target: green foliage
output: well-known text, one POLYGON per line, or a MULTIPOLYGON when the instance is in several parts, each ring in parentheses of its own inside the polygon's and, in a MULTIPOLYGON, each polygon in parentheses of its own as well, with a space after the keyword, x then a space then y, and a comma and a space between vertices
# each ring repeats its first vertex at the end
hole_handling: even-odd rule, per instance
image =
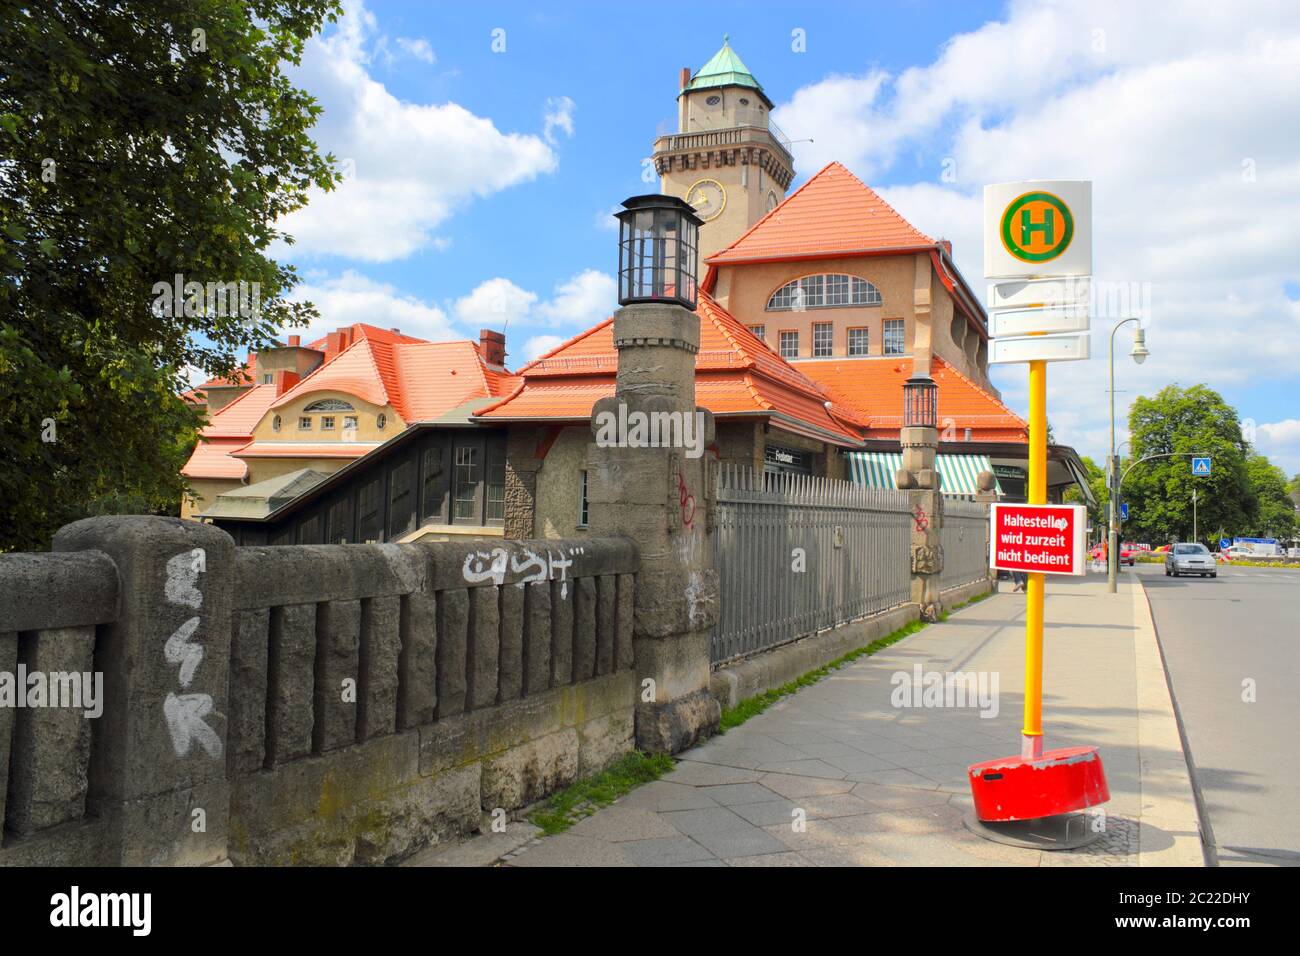
POLYGON ((1132 508, 1124 537, 1158 544, 1193 539, 1193 487, 1198 493, 1197 517, 1203 541, 1217 528, 1240 529, 1248 526, 1256 506, 1245 462, 1251 450, 1243 437, 1237 412, 1215 391, 1202 384, 1184 388, 1170 384, 1153 397, 1138 397, 1129 415, 1133 461, 1152 454, 1173 454, 1136 466, 1124 483, 1124 493, 1132 508), (1208 454, 1213 460, 1211 476, 1192 478, 1190 460, 1193 454, 1208 454))
POLYGON ((262 348, 280 327, 303 324, 315 314, 310 305, 286 301, 299 277, 267 256, 278 218, 305 204, 309 187, 331 188, 337 180, 333 157, 319 155, 308 133, 320 110, 309 96, 293 86, 281 67, 299 61, 306 40, 339 10, 336 0, 164 0, 136 4, 59 0, 31 4, 0 0, 0 297, 0 550, 44 548, 59 525, 83 515, 121 508, 175 513, 184 487, 177 470, 201 420, 178 396, 191 366, 207 376, 230 374, 243 350, 262 348), (178 273, 184 282, 257 284, 260 311, 197 305, 172 316, 157 308, 155 283, 171 283, 178 273))
MULTIPOLYGON (((1104 469, 1100 468, 1091 457, 1083 456, 1082 460, 1087 474, 1089 487, 1096 501, 1096 505, 1087 505, 1089 521, 1093 528, 1102 528, 1106 526, 1108 519, 1109 490, 1107 486, 1104 469)), ((1063 497, 1064 503, 1086 504, 1085 496, 1076 485, 1071 485, 1065 492, 1063 497)))
POLYGON ((548 835, 563 832, 585 817, 608 805, 637 787, 653 781, 674 768, 675 760, 666 754, 648 754, 635 751, 626 755, 601 773, 576 783, 550 797, 543 806, 529 815, 528 819, 548 835))
POLYGON ((1282 469, 1274 465, 1263 455, 1253 454, 1246 460, 1246 471, 1255 503, 1255 509, 1245 529, 1246 536, 1288 538, 1294 534, 1296 525, 1295 505, 1288 491, 1287 479, 1282 469))

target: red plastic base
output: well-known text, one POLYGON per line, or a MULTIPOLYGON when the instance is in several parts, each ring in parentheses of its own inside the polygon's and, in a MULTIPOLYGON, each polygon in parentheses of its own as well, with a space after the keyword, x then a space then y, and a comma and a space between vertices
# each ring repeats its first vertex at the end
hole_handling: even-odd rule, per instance
POLYGON ((1096 747, 1081 746, 1043 752, 1040 758, 1006 757, 975 764, 969 767, 969 778, 977 819, 984 821, 1008 821, 1033 819, 1072 812, 1107 802, 1110 798, 1100 755, 1096 747))

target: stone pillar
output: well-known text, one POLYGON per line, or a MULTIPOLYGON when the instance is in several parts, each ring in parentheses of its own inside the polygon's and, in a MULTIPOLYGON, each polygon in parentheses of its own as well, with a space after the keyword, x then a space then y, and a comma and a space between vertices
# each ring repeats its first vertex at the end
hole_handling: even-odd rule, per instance
MULTIPOLYGON (((997 483, 995 474, 988 470, 983 470, 977 476, 977 492, 974 500, 984 505, 985 522, 984 527, 984 533, 985 553, 989 553, 991 526, 989 519, 991 512, 990 506, 997 501, 998 497, 996 491, 997 483)), ((990 567, 987 572, 991 588, 996 591, 998 582, 998 572, 990 567)))
POLYGON ((715 440, 712 414, 695 405, 695 357, 699 347, 699 316, 676 304, 632 304, 617 311, 614 321, 614 343, 619 355, 616 394, 596 403, 591 414, 594 442, 588 450, 589 526, 593 535, 620 534, 633 538, 640 552, 634 607, 634 654, 639 694, 635 720, 637 746, 645 751, 672 753, 685 749, 720 722, 720 707, 709 691, 710 661, 709 632, 717 618, 719 588, 708 545, 711 517, 712 475, 705 449, 715 440), (664 422, 677 424, 672 442, 662 442, 664 422))
POLYGON ((107 860, 122 865, 185 865, 218 863, 226 859, 229 804, 225 751, 235 552, 233 538, 213 526, 174 518, 141 516, 87 518, 64 527, 54 537, 54 551, 102 551, 115 562, 120 582, 120 611, 95 648, 95 668, 103 672, 105 708, 93 729, 97 748, 90 767, 88 811, 106 821, 113 848, 107 860))
POLYGON ((942 530, 943 508, 939 474, 935 464, 938 442, 938 430, 928 426, 911 426, 900 429, 903 463, 896 477, 897 487, 907 491, 912 523, 911 546, 912 601, 919 605, 922 618, 927 621, 936 621, 942 613, 940 576, 943 566, 942 530))

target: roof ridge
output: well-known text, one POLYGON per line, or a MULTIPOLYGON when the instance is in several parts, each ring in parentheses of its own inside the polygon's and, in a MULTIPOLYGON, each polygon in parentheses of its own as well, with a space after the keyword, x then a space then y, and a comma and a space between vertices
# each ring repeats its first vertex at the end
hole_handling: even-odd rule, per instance
POLYGON ((978 383, 966 375, 952 364, 937 355, 932 355, 932 361, 936 361, 955 374, 962 380, 981 393, 1001 408, 1024 427, 1028 427, 1028 423, 1012 410, 999 398, 994 396, 981 387, 978 383))
POLYGON ((561 343, 520 368, 515 374, 522 376, 530 369, 541 362, 554 356, 565 349, 590 336, 614 321, 614 317, 610 316, 595 325, 561 343))
POLYGON ((766 213, 752 226, 730 244, 706 259, 706 264, 711 259, 724 253, 737 245, 757 229, 774 214, 806 189, 810 185, 834 166, 843 166, 839 162, 833 160, 804 182, 801 186, 766 213))

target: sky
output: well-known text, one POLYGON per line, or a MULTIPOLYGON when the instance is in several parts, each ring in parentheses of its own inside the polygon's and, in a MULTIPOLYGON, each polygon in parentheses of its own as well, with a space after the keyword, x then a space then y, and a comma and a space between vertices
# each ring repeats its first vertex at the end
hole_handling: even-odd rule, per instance
MULTIPOLYGON (((272 253, 296 264, 305 279, 294 295, 314 302, 322 313, 317 332, 361 321, 432 339, 476 337, 480 327, 505 328, 512 369, 609 315, 616 305, 613 278, 617 252, 612 213, 626 197, 658 190, 648 158, 655 135, 674 131, 679 69, 699 69, 726 36, 777 106, 773 118, 795 142, 796 187, 833 159, 844 163, 925 233, 953 240, 956 262, 974 288, 983 290, 982 189, 986 183, 1028 179, 1092 180, 1094 273, 1100 296, 1092 322, 1092 360, 1050 365, 1048 411, 1057 439, 1102 462, 1108 442, 1106 343, 1118 317, 1141 315, 1151 356, 1140 368, 1128 359, 1131 324, 1116 335, 1116 400, 1121 442, 1130 401, 1169 384, 1209 384, 1239 408, 1249 439, 1291 474, 1300 473, 1300 174, 1300 20, 1287 2, 966 2, 820 3, 716 2, 680 8, 573 2, 541 13, 535 4, 482 0, 474 4, 345 0, 345 14, 311 42, 293 76, 324 108, 313 135, 344 164, 345 182, 279 223, 296 241, 272 253)), ((996 366, 991 376, 1010 406, 1026 413, 1026 367, 996 366)))

